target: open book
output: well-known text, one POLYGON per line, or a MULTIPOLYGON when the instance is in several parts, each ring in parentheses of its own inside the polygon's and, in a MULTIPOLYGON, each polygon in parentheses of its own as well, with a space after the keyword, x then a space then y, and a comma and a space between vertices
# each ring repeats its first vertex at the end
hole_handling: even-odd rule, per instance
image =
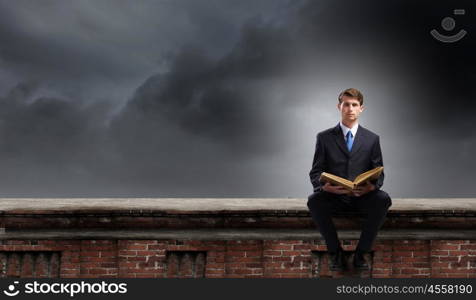
POLYGON ((351 181, 346 179, 326 172, 322 172, 319 180, 323 182, 328 182, 332 184, 341 186, 351 191, 355 189, 358 185, 363 184, 367 181, 377 180, 383 171, 384 167, 378 167, 371 170, 365 172, 357 176, 354 181, 351 181))

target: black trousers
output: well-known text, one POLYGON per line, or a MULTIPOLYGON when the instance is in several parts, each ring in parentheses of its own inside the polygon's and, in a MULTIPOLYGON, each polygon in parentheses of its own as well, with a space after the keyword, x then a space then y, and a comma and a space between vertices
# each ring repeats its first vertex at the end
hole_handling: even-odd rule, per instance
POLYGON ((365 219, 359 241, 356 250, 366 252, 372 251, 371 250, 379 229, 384 222, 388 209, 392 203, 391 199, 387 193, 381 190, 374 190, 362 196, 358 197, 339 195, 322 191, 315 192, 308 197, 307 205, 310 211, 311 215, 321 234, 324 238, 329 252, 336 252, 340 247, 337 232, 331 216, 336 212, 351 212, 362 213, 365 219))

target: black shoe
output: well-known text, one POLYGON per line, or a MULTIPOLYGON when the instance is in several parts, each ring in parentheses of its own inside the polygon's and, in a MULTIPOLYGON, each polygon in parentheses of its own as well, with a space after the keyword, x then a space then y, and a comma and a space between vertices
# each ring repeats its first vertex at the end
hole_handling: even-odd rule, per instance
POLYGON ((339 249, 338 251, 334 253, 330 252, 329 255, 329 269, 332 271, 342 271, 347 269, 345 258, 345 254, 343 250, 339 249))
POLYGON ((363 271, 365 270, 369 270, 369 266, 367 262, 363 252, 359 251, 356 251, 354 255, 353 262, 355 269, 363 271))

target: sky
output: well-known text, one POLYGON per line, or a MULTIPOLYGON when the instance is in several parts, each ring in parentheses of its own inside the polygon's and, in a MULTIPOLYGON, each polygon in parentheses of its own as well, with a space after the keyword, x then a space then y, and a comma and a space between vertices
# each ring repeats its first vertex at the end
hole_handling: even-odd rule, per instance
POLYGON ((476 84, 474 1, 355 1, 257 0, 59 1, 0 1, 0 197, 307 197, 312 191, 309 176, 317 133, 338 124, 340 115, 336 107, 338 94, 350 86, 363 92, 365 109, 359 123, 380 136, 386 176, 383 188, 392 197, 476 197, 476 132, 472 130, 476 108, 476 84), (451 36, 464 28, 468 34, 456 43, 442 43, 429 35, 432 28, 451 36), (455 29, 445 31, 441 21, 446 17, 455 20, 455 29), (465 9, 465 15, 454 15, 454 9, 465 9))

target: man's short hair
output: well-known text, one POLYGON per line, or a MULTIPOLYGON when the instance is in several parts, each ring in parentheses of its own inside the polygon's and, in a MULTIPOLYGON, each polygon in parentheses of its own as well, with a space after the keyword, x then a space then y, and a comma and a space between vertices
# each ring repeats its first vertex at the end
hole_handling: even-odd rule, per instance
POLYGON ((343 99, 341 98, 344 96, 357 99, 359 101, 360 105, 363 105, 363 97, 362 93, 358 90, 354 88, 348 88, 339 94, 338 98, 339 102, 339 104, 342 103, 343 99))

